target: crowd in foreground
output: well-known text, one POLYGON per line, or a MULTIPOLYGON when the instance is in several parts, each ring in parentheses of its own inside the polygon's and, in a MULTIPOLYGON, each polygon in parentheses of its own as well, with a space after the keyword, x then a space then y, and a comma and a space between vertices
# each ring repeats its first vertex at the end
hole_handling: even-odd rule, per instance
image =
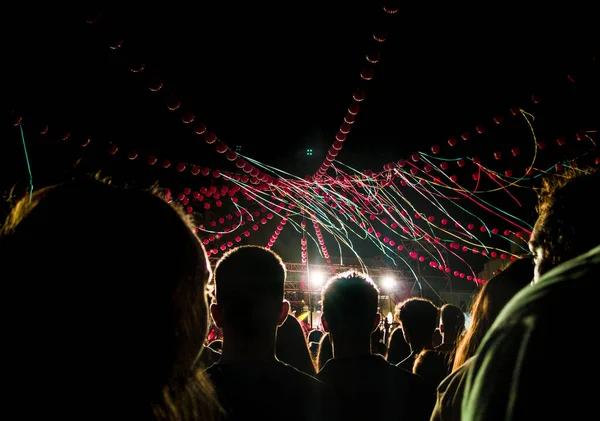
POLYGON ((207 420, 514 420, 594 417, 596 391, 581 378, 598 379, 597 365, 576 366, 574 342, 588 339, 595 326, 600 267, 598 208, 588 199, 598 193, 600 172, 575 170, 548 177, 538 192, 538 218, 530 239, 531 254, 513 262, 481 288, 473 305, 471 325, 462 333, 460 316, 449 306, 438 310, 430 301, 414 297, 399 305, 395 316, 400 325, 380 350, 373 338, 380 324, 377 286, 364 274, 349 271, 332 277, 322 290, 322 324, 325 332, 311 358, 310 349, 284 298, 285 266, 275 252, 256 246, 241 246, 222 256, 213 272, 188 216, 152 192, 116 187, 94 178, 74 180, 37 191, 17 202, 0 229, 0 262, 3 290, 5 413, 14 419, 127 419, 184 421, 207 420), (224 334, 219 354, 204 345, 210 317, 224 334), (440 342, 434 342, 439 317, 440 342))

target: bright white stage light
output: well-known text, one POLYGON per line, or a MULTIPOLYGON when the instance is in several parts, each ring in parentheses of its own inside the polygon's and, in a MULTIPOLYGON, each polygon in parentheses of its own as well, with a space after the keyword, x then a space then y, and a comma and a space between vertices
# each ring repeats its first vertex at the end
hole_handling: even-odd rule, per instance
POLYGON ((390 291, 396 288, 396 281, 394 278, 390 277, 386 277, 382 279, 382 286, 385 291, 390 291))
POLYGON ((325 282, 325 274, 317 271, 318 272, 311 272, 310 277, 311 284, 313 287, 320 288, 325 282))

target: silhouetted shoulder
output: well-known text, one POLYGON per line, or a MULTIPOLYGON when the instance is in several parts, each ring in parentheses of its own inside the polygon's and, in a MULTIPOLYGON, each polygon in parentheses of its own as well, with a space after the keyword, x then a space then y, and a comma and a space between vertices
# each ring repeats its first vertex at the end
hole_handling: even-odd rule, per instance
POLYGON ((282 414, 286 414, 286 420, 328 420, 335 417, 335 402, 331 387, 315 378, 279 361, 265 362, 217 363, 206 370, 230 419, 280 419, 282 414))
POLYGON ((556 341, 556 330, 565 326, 571 338, 585 338, 596 328, 597 308, 597 298, 600 288, 600 245, 593 250, 546 273, 536 284, 521 291, 507 304, 482 342, 475 360, 467 370, 464 398, 462 404, 462 416, 465 421, 480 421, 505 418, 509 414, 512 419, 528 418, 534 412, 539 419, 552 419, 559 413, 569 413, 571 419, 584 418, 596 410, 594 389, 587 386, 578 387, 581 383, 581 370, 549 370, 547 361, 558 361, 573 352, 572 341, 556 341), (565 310, 566 297, 576 297, 576 305, 571 305, 565 310))

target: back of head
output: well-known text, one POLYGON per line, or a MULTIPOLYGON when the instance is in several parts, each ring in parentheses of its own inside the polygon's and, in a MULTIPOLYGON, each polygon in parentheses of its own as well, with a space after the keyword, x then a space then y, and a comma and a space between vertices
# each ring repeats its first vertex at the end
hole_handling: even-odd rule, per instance
MULTIPOLYGON (((202 346, 207 330, 206 284, 211 273, 203 248, 183 215, 163 200, 149 192, 117 188, 90 178, 43 189, 17 203, 0 232, 0 266, 3 270, 4 308, 12 317, 2 319, 8 360, 15 372, 8 370, 3 373, 14 390, 21 390, 20 383, 31 385, 32 379, 45 397, 56 406, 65 396, 54 395, 56 378, 71 386, 69 402, 75 402, 82 407, 90 405, 110 413, 134 408, 140 419, 147 418, 153 406, 158 418, 167 418, 177 405, 169 400, 164 388, 174 384, 179 388, 192 378, 191 366, 202 346)), ((61 409, 65 419, 70 417, 61 409)))
POLYGON ((391 333, 387 350, 387 355, 386 357, 387 361, 393 364, 396 364, 400 362, 410 355, 411 351, 410 345, 406 342, 402 328, 398 327, 391 333))
POLYGON ((600 224, 595 221, 599 210, 590 199, 597 193, 600 185, 600 171, 591 169, 587 170, 567 170, 562 173, 553 175, 544 179, 538 193, 538 217, 532 237, 532 244, 539 244, 544 248, 547 254, 544 266, 541 270, 541 274, 565 261, 578 256, 598 245, 600 236, 600 224))
POLYGON ((328 361, 333 358, 333 349, 329 333, 325 333, 320 340, 319 347, 316 360, 317 360, 317 372, 321 370, 326 363, 328 361))
POLYGON ((395 310, 395 316, 397 320, 401 325, 406 336, 410 338, 411 343, 418 343, 423 344, 432 342, 432 337, 436 327, 438 316, 438 309, 430 300, 416 297, 412 297, 398 304, 395 310))
POLYGON ((276 357, 287 364, 301 371, 311 375, 315 374, 313 362, 308 349, 307 341, 300 323, 297 318, 289 314, 284 323, 277 329, 276 348, 276 357))
POLYGON ((448 372, 445 362, 444 355, 434 350, 423 350, 416 356, 413 366, 413 373, 417 374, 424 378, 432 387, 434 389, 436 389, 443 379, 447 376, 448 372))
POLYGON ((378 314, 378 304, 379 290, 372 280, 366 275, 351 271, 337 275, 329 280, 322 290, 322 319, 334 338, 338 335, 349 338, 353 337, 368 338, 375 327, 374 322, 378 314))
POLYGON ((263 247, 257 246, 242 246, 233 249, 224 255, 217 263, 214 273, 216 302, 222 310, 224 326, 228 334, 233 334, 250 339, 266 332, 271 332, 277 327, 282 307, 286 274, 285 265, 277 254, 263 247))
POLYGON ((474 300, 471 312, 472 318, 471 325, 459 342, 454 360, 454 370, 475 354, 480 343, 500 312, 511 299, 522 289, 530 284, 533 276, 533 262, 531 257, 527 256, 510 262, 494 276, 484 284, 474 300))
POLYGON ((465 318, 464 314, 458 306, 449 303, 443 305, 440 309, 440 319, 444 334, 448 334, 454 336, 458 336, 464 327, 465 322, 465 318))

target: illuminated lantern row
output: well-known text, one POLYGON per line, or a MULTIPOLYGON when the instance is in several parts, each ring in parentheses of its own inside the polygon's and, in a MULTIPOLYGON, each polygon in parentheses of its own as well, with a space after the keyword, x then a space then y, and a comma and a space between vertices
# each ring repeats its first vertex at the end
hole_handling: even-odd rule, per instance
MULTIPOLYGON (((199 135, 202 135, 208 144, 214 144, 218 153, 225 154, 228 160, 236 162, 236 166, 244 171, 248 178, 248 182, 262 186, 266 184, 270 184, 268 179, 264 180, 260 171, 251 165, 245 165, 240 166, 239 157, 222 142, 218 141, 217 136, 207 131, 206 126, 196 120, 194 115, 189 111, 185 111, 181 109, 182 103, 174 97, 167 100, 167 107, 172 111, 182 110, 181 120, 183 123, 191 126, 193 122, 194 131, 199 135), (233 152, 233 154, 228 153, 233 152)), ((357 107, 359 102, 364 98, 364 91, 358 91, 359 95, 354 97, 354 101, 350 106, 348 110, 348 115, 355 116, 359 110, 357 107), (356 107, 352 106, 356 103, 356 107)), ((152 91, 157 92, 163 90, 163 84, 162 80, 158 79, 152 83, 150 87, 152 91)), ((367 70, 361 73, 361 77, 366 81, 373 77, 372 72, 367 70)), ((110 48, 116 50, 122 46, 123 42, 117 39, 116 41, 110 44, 110 48)), ((379 58, 377 54, 370 54, 367 59, 373 64, 377 62, 379 58)), ((342 129, 347 130, 346 135, 349 131, 350 126, 354 120, 352 118, 352 122, 343 122, 349 126, 342 125, 339 132, 343 133, 342 129)), ((384 34, 376 34, 374 38, 378 42, 382 42, 386 39, 384 34)), ((397 12, 397 7, 391 8, 387 6, 383 9, 388 13, 392 14, 397 12)), ((144 65, 131 67, 133 72, 140 72, 144 70, 144 65)), ((486 129, 482 124, 476 127, 476 132, 480 134, 484 133, 486 129)), ((185 164, 179 163, 174 166, 179 171, 185 171, 185 164)), ((171 166, 170 162, 163 160, 159 164, 167 169, 171 166)), ((504 117, 498 116, 493 119, 496 124, 502 123, 504 117)), ((494 157, 497 161, 502 158, 502 152, 494 153, 494 157)), ((460 137, 467 140, 472 134, 465 132, 460 137)), ((435 155, 440 152, 440 147, 432 147, 432 151, 435 155)), ((337 145, 339 149, 332 148, 336 151, 341 149, 341 142, 336 135, 336 141, 340 141, 337 145)), ((327 178, 334 184, 340 184, 341 182, 332 178, 327 178)), ((512 154, 516 156, 515 149, 518 154, 518 148, 513 148, 512 154)), ((539 103, 539 98, 532 98, 534 103, 539 103)), ((335 208, 335 201, 331 201, 330 207, 335 208)), ((338 154, 335 151, 335 155, 328 154, 328 157, 334 157, 338 154)), ((131 156, 136 160, 137 156, 134 152, 131 156)), ((325 175, 326 168, 322 173, 321 176, 325 175)), ((158 161, 155 157, 154 165, 158 161)), ((562 146, 560 142, 557 139, 557 143, 562 146)), ((380 241, 385 241, 386 236, 380 241)), ((388 242, 393 241, 388 238, 388 242)), ((305 264, 305 254, 303 258, 305 264)), ((304 238, 304 246, 306 241, 304 238)), ((543 146, 537 145, 541 148, 543 146)), ((267 188, 263 187, 261 190, 267 188)), ((117 148, 114 153, 119 149, 117 148)))
MULTIPOLYGON (((235 162, 235 165, 249 175, 251 184, 257 184, 261 183, 272 184, 276 183, 276 179, 260 170, 242 158, 213 132, 209 131, 205 123, 197 120, 195 115, 191 110, 191 108, 187 106, 175 95, 166 95, 165 102, 168 110, 181 113, 180 120, 183 124, 192 128, 195 134, 202 136, 206 143, 214 146, 217 153, 225 156, 228 161, 235 162)), ((159 92, 163 91, 164 85, 164 80, 159 76, 155 76, 149 87, 150 91, 155 92, 159 92)), ((108 38, 118 40, 116 43, 109 43, 109 48, 113 50, 119 50, 123 43, 123 39, 109 34, 108 38)), ((144 62, 137 62, 129 67, 133 73, 141 73, 145 68, 144 62)), ((88 19, 88 23, 96 23, 97 21, 90 22, 88 19)))
MULTIPOLYGON (((432 238, 429 234, 425 234, 422 239, 433 245, 434 244, 447 250, 452 254, 462 260, 453 250, 461 250, 465 252, 471 251, 474 254, 480 254, 483 256, 488 256, 488 251, 462 246, 455 242, 450 244, 450 249, 445 246, 440 238, 432 238)), ((367 227, 364 221, 357 224, 370 236, 375 237, 376 241, 380 241, 392 248, 400 252, 404 250, 404 245, 400 243, 396 246, 397 242, 392 238, 383 235, 371 226, 367 227)), ((516 256, 505 253, 499 253, 492 251, 489 255, 493 258, 499 257, 504 260, 510 256, 511 260, 516 256)), ((432 267, 445 270, 447 273, 451 273, 450 269, 434 260, 430 260, 430 266, 432 267)), ((424 256, 419 256, 415 251, 408 253, 411 258, 424 262, 431 259, 424 256)), ((416 231, 423 231, 419 227, 413 224, 413 229, 406 227, 402 228, 406 234, 410 234, 416 231)), ((393 229, 399 228, 397 223, 393 222, 388 226, 393 229)), ((456 271, 452 273, 456 276, 465 277, 465 275, 460 272, 456 271)), ((511 235, 513 231, 505 230, 503 234, 507 237, 511 235)), ((368 216, 371 221, 379 218, 372 214, 368 216)), ((519 238, 523 238, 524 234, 520 232, 514 234, 519 238)), ((387 225, 387 220, 383 217, 380 221, 382 224, 387 225)), ((467 227, 472 231, 475 227, 472 223, 467 227)), ((423 219, 420 214, 416 214, 415 219, 423 219)), ((473 280, 473 276, 469 275, 465 278, 469 280, 473 280)), ((494 227, 493 233, 498 234, 498 230, 494 227)), ((443 225, 448 224, 447 220, 444 220, 443 225)), ((455 223, 456 228, 461 224, 455 223)), ((402 211, 402 214, 406 215, 406 211, 402 211)))
MULTIPOLYGON (((471 270, 472 275, 468 275, 462 272, 455 270, 424 255, 420 255, 414 251, 408 253, 409 257, 422 263, 429 261, 429 266, 449 274, 478 283, 484 282, 483 280, 476 277, 472 269, 471 270)), ((381 241, 389 246, 389 247, 395 254, 399 255, 399 252, 403 252, 405 248, 401 241, 397 241, 388 237, 384 237, 381 241)), ((455 253, 444 246, 443 244, 437 243, 437 245, 445 249, 450 253, 457 257, 465 263, 463 259, 455 253)), ((369 235, 378 239, 381 237, 376 235, 373 231, 367 231, 369 235)), ((507 258, 507 254, 503 254, 503 259, 507 258)), ((431 244, 433 242, 427 241, 431 244)))
POLYGON ((302 237, 300 241, 301 245, 301 260, 302 264, 307 264, 307 239, 304 237, 302 237))
POLYGON ((318 242, 322 252, 324 258, 325 258, 328 265, 331 265, 331 260, 321 232, 320 226, 316 219, 312 214, 313 220, 313 225, 317 239, 318 242))
MULTIPOLYGON (((244 231, 241 235, 237 235, 234 239, 234 241, 229 240, 219 246, 207 251, 213 256, 230 248, 235 247, 237 243, 241 242, 242 236, 249 237, 252 231, 258 231, 261 225, 266 225, 268 221, 273 219, 275 215, 254 198, 253 200, 261 206, 260 211, 254 211, 250 217, 250 214, 246 217, 247 221, 253 223, 250 230, 244 231), (258 219, 262 213, 266 213, 265 216, 258 219)), ((280 232, 283 228, 289 218, 290 212, 289 210, 285 210, 285 216, 281 216, 281 220, 276 230, 277 233, 275 239, 278 237, 280 232), (281 225, 282 229, 278 229, 281 225)), ((234 234, 233 229, 236 229, 246 224, 246 222, 242 220, 239 224, 232 226, 232 229, 227 232, 223 231, 217 235, 214 235, 215 239, 219 239, 228 234, 234 234)), ((271 239, 269 248, 275 243, 272 235, 271 239)), ((211 241, 209 236, 208 240, 211 241)))
MULTIPOLYGON (((314 178, 321 179, 326 173, 341 150, 345 141, 360 110, 360 103, 364 100, 366 95, 364 90, 360 88, 353 93, 352 101, 348 107, 344 120, 337 133, 331 147, 328 151, 326 157, 317 171, 314 178)), ((380 58, 380 50, 378 45, 384 42, 387 37, 386 32, 374 32, 372 36, 377 45, 373 50, 368 52, 365 57, 368 64, 360 71, 360 76, 363 81, 369 81, 374 77, 375 71, 373 66, 379 62, 380 58)), ((385 13, 393 15, 398 11, 398 7, 394 5, 383 7, 385 13)))
MULTIPOLYGON (((234 223, 230 227, 226 227, 216 233, 216 230, 220 229, 217 225, 217 221, 211 221, 208 226, 214 230, 208 230, 203 224, 198 227, 201 231, 207 232, 207 236, 202 240, 204 245, 208 245, 210 243, 220 239, 227 234, 234 234, 237 229, 245 226, 247 221, 253 225, 257 225, 255 222, 255 218, 259 218, 261 213, 267 212, 265 208, 261 208, 260 211, 255 211, 251 213, 245 209, 243 209, 235 213, 236 217, 240 218, 239 222, 234 223), (246 215, 246 221, 239 215, 246 215)), ((235 242, 238 243, 241 241, 241 237, 238 233, 235 238, 235 242)), ((242 235, 249 236, 249 230, 248 234, 242 233, 242 235)), ((261 221, 265 219, 261 217, 261 221)), ((219 223, 221 219, 219 218, 219 223)))
MULTIPOLYGON (((397 234, 396 230, 400 229, 406 234, 412 234, 415 230, 420 231, 424 230, 409 221, 407 210, 397 210, 397 208, 390 206, 377 205, 378 213, 370 213, 364 208, 357 209, 356 206, 340 201, 336 203, 332 200, 328 200, 326 191, 322 193, 325 202, 330 204, 331 211, 337 210, 340 215, 350 214, 349 220, 356 223, 369 234, 373 234, 380 240, 383 234, 377 231, 371 226, 367 228, 367 222, 376 220, 397 234), (402 225, 395 221, 392 214, 396 212, 401 217, 405 224, 412 224, 415 228, 411 229, 402 225), (365 218, 365 221, 359 222, 354 213, 365 218), (389 218, 382 216, 386 211, 388 212, 389 218)), ((478 230, 483 234, 494 235, 509 237, 513 234, 520 239, 526 240, 530 234, 528 230, 516 231, 505 229, 500 229, 495 227, 490 229, 484 225, 477 226, 473 223, 452 222, 445 215, 439 221, 440 226, 454 225, 454 228, 464 229, 472 232, 478 230)), ((428 216, 423 214, 415 213, 414 220, 421 220, 436 229, 441 228, 433 224, 436 222, 436 217, 432 215, 428 216)), ((486 257, 487 253, 484 249, 481 253, 486 257)), ((436 237, 435 242, 442 240, 436 237)), ((471 247, 468 247, 468 251, 472 251, 471 247)), ((428 237, 429 233, 424 235, 428 237)), ((461 249, 464 251, 464 245, 461 249)))
MULTIPOLYGON (((154 155, 148 155, 146 159, 147 164, 151 166, 155 165, 164 169, 173 168, 179 172, 188 172, 195 176, 199 175, 206 176, 210 176, 214 178, 218 178, 222 177, 226 180, 231 180, 242 183, 258 184, 258 190, 268 190, 269 186, 264 183, 260 183, 255 177, 251 178, 246 174, 231 173, 227 171, 222 171, 218 169, 213 169, 206 167, 202 167, 197 165, 179 162, 174 165, 169 159, 160 159, 154 155)), ((108 150, 109 154, 116 155, 119 151, 119 147, 115 144, 110 144, 108 150)), ((134 151, 130 151, 127 155, 129 160, 136 160, 141 157, 134 151)), ((87 147, 87 143, 81 145, 87 147)))
MULTIPOLYGON (((459 137, 448 137, 447 142, 450 147, 457 145, 460 139, 464 141, 471 139, 472 133, 468 131, 463 131, 459 137)), ((491 119, 495 125, 499 125, 503 123, 505 118, 503 114, 498 114, 491 119)), ((486 131, 486 127, 483 123, 475 126, 475 133, 482 136, 486 131)), ((509 110, 509 115, 514 116, 521 115, 522 111, 520 107, 511 107, 509 110)), ((443 148, 438 144, 431 145, 431 152, 435 155, 439 154, 443 148)), ((579 141, 583 140, 589 132, 583 131, 578 131, 575 138, 579 141)), ((541 103, 540 96, 535 94, 531 96, 531 101, 534 105, 541 103)), ((495 151, 493 154, 494 160, 498 161, 502 159, 503 155, 502 151, 495 151)), ((557 140, 558 145, 563 147, 566 143, 565 136, 560 136, 557 140)), ((510 151, 512 156, 518 156, 521 150, 517 147, 513 147, 510 151)), ((389 163, 384 165, 384 171, 390 171, 395 165, 395 163, 389 163)), ((537 145, 540 150, 545 149, 547 145, 542 141, 538 141, 537 145)), ((563 79, 571 83, 575 82, 573 75, 567 75, 567 78, 563 79)), ((506 177, 512 176, 512 170, 506 170, 506 177)), ((398 166, 402 162, 407 160, 398 160, 398 166)), ((417 156, 419 154, 413 154, 412 157, 417 156)), ((441 168, 445 170, 448 168, 441 168)))
POLYGON ((285 217, 281 219, 279 224, 276 228, 270 239, 267 244, 266 248, 269 249, 273 246, 284 227, 287 222, 287 217, 285 217))
MULTIPOLYGON (((222 244, 217 248, 216 247, 206 251, 215 257, 218 253, 226 251, 229 248, 235 247, 234 240, 236 244, 242 241, 242 237, 249 237, 252 232, 249 230, 245 230, 242 234, 235 237, 233 242, 230 240, 222 244)), ((256 224, 252 224, 251 230, 254 231, 258 231, 260 225, 256 224)))
MULTIPOLYGON (((25 126, 27 130, 32 129, 36 133, 42 136, 49 136, 50 130, 49 126, 46 124, 42 124, 32 123, 29 119, 25 120, 22 116, 17 115, 12 118, 11 125, 15 127, 21 126, 25 126)), ((62 131, 60 135, 58 136, 60 140, 65 141, 71 142, 75 140, 70 131, 62 131)), ((78 142, 81 147, 87 147, 91 142, 91 138, 85 137, 78 142)))

